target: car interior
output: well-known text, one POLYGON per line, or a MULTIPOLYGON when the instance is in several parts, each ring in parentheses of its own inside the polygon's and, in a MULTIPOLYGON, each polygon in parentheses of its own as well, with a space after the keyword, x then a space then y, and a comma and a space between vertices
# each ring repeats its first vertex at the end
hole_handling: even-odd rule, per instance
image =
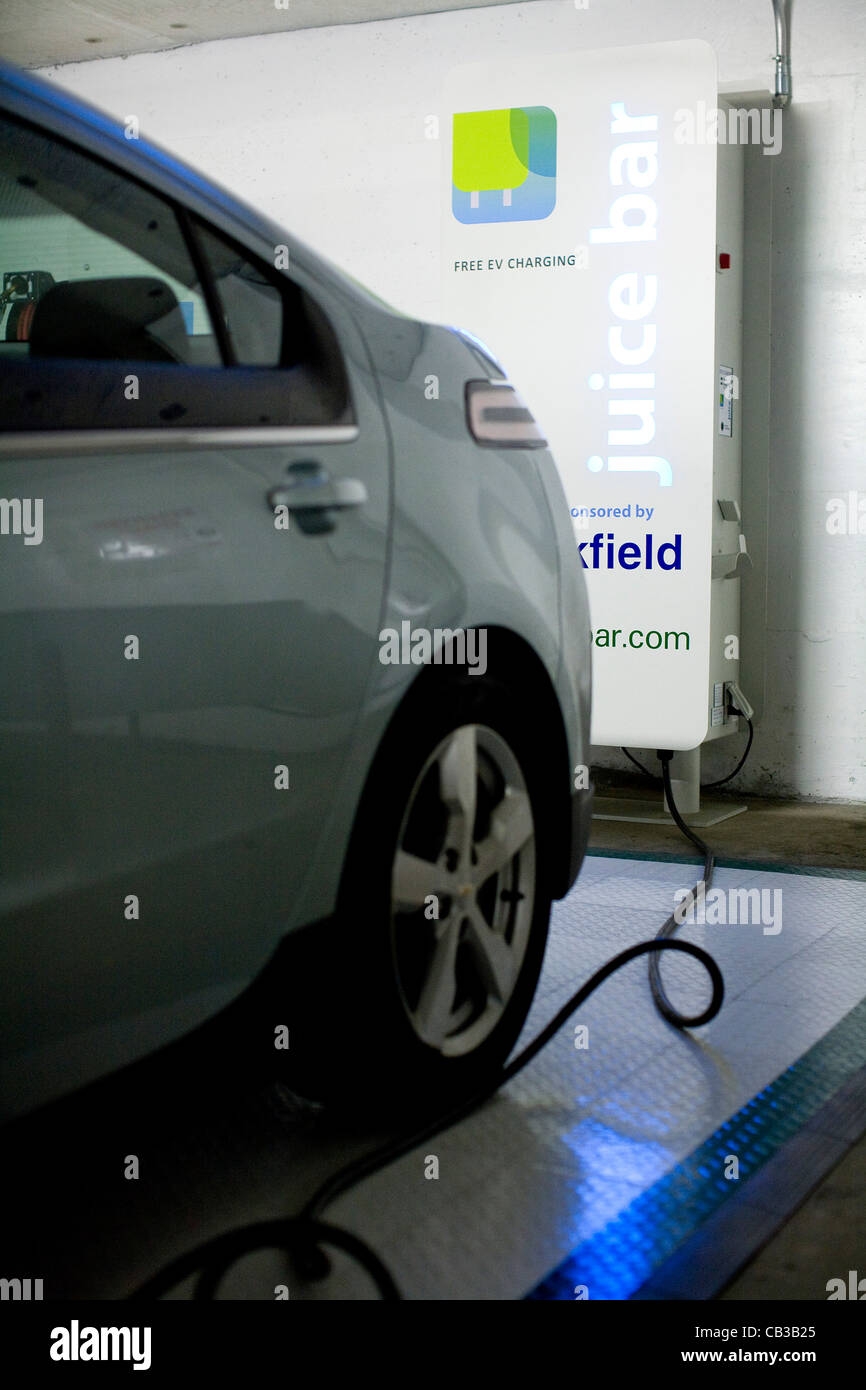
POLYGON ((133 180, 32 129, 4 120, 0 153, 0 356, 22 368, 4 379, 1 407, 9 429, 78 428, 85 419, 105 426, 352 423, 347 380, 338 342, 324 313, 295 282, 250 262, 248 256, 199 220, 172 207, 133 180), (138 395, 139 410, 130 412, 115 365, 119 361, 145 373, 151 389, 138 395), (106 363, 116 390, 105 394, 106 363), (207 287, 203 291, 199 267, 206 267, 207 287))

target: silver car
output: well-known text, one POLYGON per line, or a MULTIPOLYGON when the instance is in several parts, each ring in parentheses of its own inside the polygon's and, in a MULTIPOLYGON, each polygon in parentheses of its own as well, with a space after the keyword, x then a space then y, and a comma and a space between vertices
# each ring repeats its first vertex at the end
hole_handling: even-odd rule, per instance
POLYGON ((349 1090, 364 1078, 384 1095, 403 1085, 451 1096, 482 1082, 512 1049, 534 995, 552 903, 574 884, 589 833, 590 619, 565 496, 539 426, 487 350, 466 332, 416 321, 386 306, 290 235, 121 126, 31 75, 0 65, 0 981, 0 1092, 5 1116, 23 1112, 169 1043, 242 997, 250 1036, 313 1095, 349 1090))

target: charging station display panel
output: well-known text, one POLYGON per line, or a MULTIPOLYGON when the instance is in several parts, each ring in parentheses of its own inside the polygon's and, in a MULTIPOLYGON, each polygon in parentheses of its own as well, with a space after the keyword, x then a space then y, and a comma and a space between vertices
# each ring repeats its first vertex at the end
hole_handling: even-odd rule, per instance
POLYGON ((716 199, 716 148, 696 130, 698 115, 716 107, 716 57, 707 43, 690 41, 494 61, 455 68, 448 77, 444 123, 443 302, 445 320, 478 336, 501 362, 544 428, 563 480, 577 548, 587 578, 593 631, 593 743, 686 749, 700 745, 707 731, 716 366, 714 358, 716 199))

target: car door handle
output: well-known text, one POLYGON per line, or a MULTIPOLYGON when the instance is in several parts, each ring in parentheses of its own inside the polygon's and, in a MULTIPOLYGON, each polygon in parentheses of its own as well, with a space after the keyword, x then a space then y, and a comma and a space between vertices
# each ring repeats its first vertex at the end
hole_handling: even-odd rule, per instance
POLYGON ((336 513, 362 506, 369 500, 367 490, 362 480, 349 478, 332 479, 321 465, 311 462, 302 462, 289 465, 287 481, 270 489, 267 494, 267 501, 273 512, 283 505, 297 519, 300 529, 307 534, 322 534, 333 530, 336 524, 336 513))

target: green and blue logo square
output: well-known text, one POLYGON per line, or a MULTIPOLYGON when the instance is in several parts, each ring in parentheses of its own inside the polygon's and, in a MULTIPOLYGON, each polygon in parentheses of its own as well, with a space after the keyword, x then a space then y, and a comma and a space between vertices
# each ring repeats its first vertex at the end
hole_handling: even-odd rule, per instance
POLYGON ((544 219, 552 213, 556 200, 556 116, 546 105, 457 113, 453 116, 453 173, 452 209, 457 220, 463 223, 482 223, 544 219))

